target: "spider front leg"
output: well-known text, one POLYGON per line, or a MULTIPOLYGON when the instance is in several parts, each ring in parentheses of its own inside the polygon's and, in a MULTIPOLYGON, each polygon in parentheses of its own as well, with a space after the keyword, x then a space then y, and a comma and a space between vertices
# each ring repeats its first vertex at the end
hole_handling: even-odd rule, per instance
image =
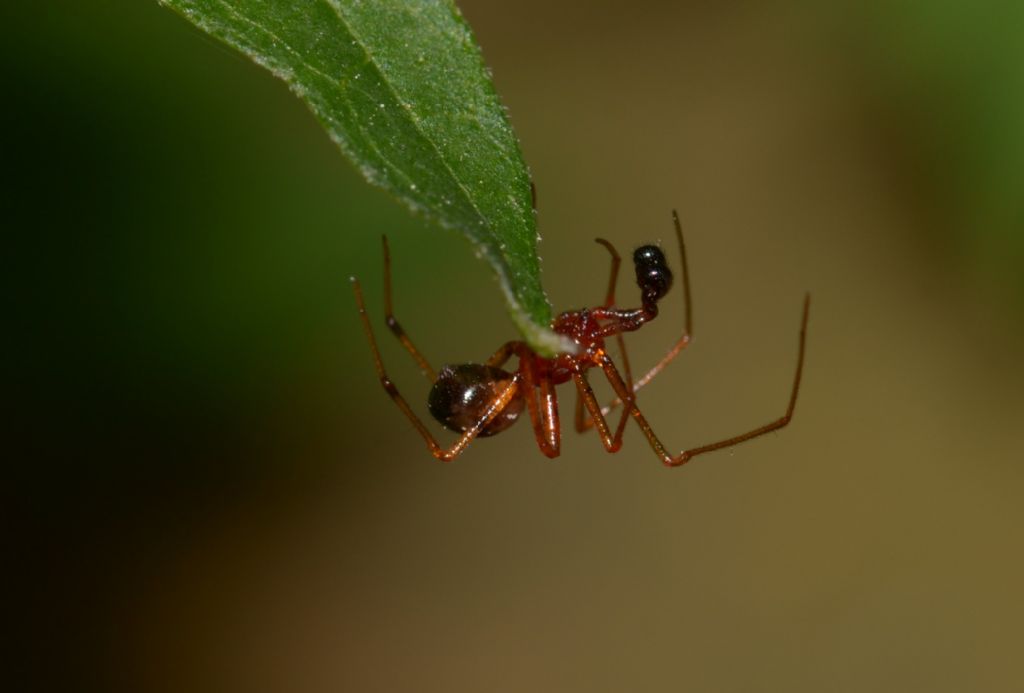
POLYGON ((433 382, 437 379, 436 373, 422 354, 415 346, 395 317, 393 311, 391 269, 391 259, 388 241, 386 235, 382 235, 382 241, 384 265, 384 293, 385 315, 386 325, 416 362, 423 374, 433 382))
POLYGON ((441 461, 448 462, 459 455, 490 421, 500 414, 516 395, 520 384, 518 375, 491 401, 481 418, 469 429, 464 432, 456 443, 447 449, 442 447, 411 408, 387 375, 366 310, 360 284, 356 278, 351 279, 360 318, 372 352, 376 372, 382 386, 391 398, 416 429, 426 443, 432 455, 441 461))
MULTIPOLYGON (((636 406, 632 406, 632 414, 655 452, 667 466, 681 466, 698 455, 730 447, 782 428, 789 424, 793 415, 801 381, 805 353, 806 331, 809 315, 810 294, 805 296, 800 330, 797 363, 794 378, 785 414, 771 422, 742 434, 704 445, 688 449, 675 456, 671 455, 654 433, 650 425, 636 406)), ((610 358, 605 356, 601 365, 613 388, 621 399, 628 396, 627 387, 610 358)))

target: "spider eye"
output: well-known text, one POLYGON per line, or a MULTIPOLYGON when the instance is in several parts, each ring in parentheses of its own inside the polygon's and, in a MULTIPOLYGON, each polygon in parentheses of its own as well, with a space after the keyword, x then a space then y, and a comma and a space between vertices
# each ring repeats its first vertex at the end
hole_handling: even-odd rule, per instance
POLYGON ((668 292, 672 284, 673 276, 663 253, 659 247, 647 244, 636 249, 633 256, 636 272, 636 279, 645 301, 657 302, 668 292))

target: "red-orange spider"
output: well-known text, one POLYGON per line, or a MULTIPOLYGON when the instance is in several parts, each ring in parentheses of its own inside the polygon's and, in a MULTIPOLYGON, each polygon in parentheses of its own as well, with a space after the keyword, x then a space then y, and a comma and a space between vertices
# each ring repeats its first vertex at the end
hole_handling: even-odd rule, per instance
POLYGON ((658 304, 671 287, 673 277, 661 249, 649 244, 636 249, 633 256, 641 299, 640 309, 615 308, 615 291, 621 258, 608 240, 595 239, 612 254, 611 274, 605 302, 599 307, 563 312, 554 319, 550 328, 576 342, 577 353, 561 353, 549 358, 541 356, 523 341, 506 342, 483 364, 446 365, 436 373, 393 316, 389 246, 383 237, 385 322, 433 385, 428 398, 429 412, 445 427, 462 435, 452 447, 443 448, 404 399, 386 373, 369 319, 358 279, 351 278, 361 320, 372 351, 375 367, 382 386, 423 438, 435 458, 448 462, 463 452, 474 438, 494 435, 510 427, 526 407, 540 451, 552 458, 559 456, 561 432, 555 386, 573 380, 577 391, 575 426, 579 433, 595 427, 607 452, 618 452, 629 417, 634 418, 654 451, 666 466, 679 466, 701 454, 729 447, 787 426, 793 415, 802 374, 810 296, 804 298, 796 369, 786 412, 782 417, 745 433, 671 455, 655 434, 635 402, 635 393, 647 384, 690 344, 692 329, 691 305, 686 254, 678 213, 672 212, 680 254, 685 312, 683 333, 656 365, 634 383, 631 373, 622 335, 636 330, 658 315, 658 304), (617 397, 602 409, 587 379, 587 370, 600 367, 617 397), (605 349, 606 338, 617 338, 623 361, 624 379, 605 349), (605 418, 614 408, 626 404, 613 433, 605 418), (511 372, 501 367, 513 356, 518 357, 518 368, 511 372))

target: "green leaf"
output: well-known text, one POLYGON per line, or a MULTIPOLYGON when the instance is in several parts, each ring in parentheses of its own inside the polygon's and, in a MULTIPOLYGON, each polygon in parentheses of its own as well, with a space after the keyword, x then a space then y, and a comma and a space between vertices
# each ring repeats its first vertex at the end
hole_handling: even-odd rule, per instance
POLYGON ((498 98, 468 24, 449 0, 160 0, 200 28, 236 48, 283 80, 305 101, 333 139, 370 182, 387 189, 410 208, 466 235, 496 271, 514 322, 532 346, 545 355, 573 348, 565 339, 548 330, 552 310, 541 285, 529 175, 504 109, 498 98))

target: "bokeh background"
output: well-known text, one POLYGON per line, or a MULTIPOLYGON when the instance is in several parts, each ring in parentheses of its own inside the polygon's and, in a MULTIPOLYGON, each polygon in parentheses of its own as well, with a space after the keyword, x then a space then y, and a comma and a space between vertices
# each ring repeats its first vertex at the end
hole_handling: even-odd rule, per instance
MULTIPOLYGON (((603 293, 607 256, 591 239, 601 235, 623 248, 671 237, 670 209, 681 210, 691 254, 696 333, 695 345, 639 399, 665 443, 680 449, 744 430, 782 413, 793 363, 802 292, 814 293, 804 390, 791 428, 677 470, 664 470, 632 427, 619 455, 605 455, 596 437, 566 432, 560 460, 541 457, 526 425, 474 445, 455 465, 438 465, 377 385, 346 277, 361 275, 380 330, 380 233, 393 239, 398 315, 433 363, 479 360, 514 333, 493 279, 459 236, 428 227, 362 181, 285 86, 152 2, 58 0, 4 4, 1 30, 7 335, 8 492, 15 670, 36 688, 151 691, 639 690, 768 691, 1022 690, 1024 487, 1024 14, 1019 3, 887 2, 459 2, 481 41, 538 187, 545 283, 557 309, 595 303, 603 293)), ((658 320, 628 341, 636 368, 655 360, 680 330, 678 293, 658 320)), ((384 339, 385 358, 401 388, 418 404, 428 387, 394 343, 384 339)))

